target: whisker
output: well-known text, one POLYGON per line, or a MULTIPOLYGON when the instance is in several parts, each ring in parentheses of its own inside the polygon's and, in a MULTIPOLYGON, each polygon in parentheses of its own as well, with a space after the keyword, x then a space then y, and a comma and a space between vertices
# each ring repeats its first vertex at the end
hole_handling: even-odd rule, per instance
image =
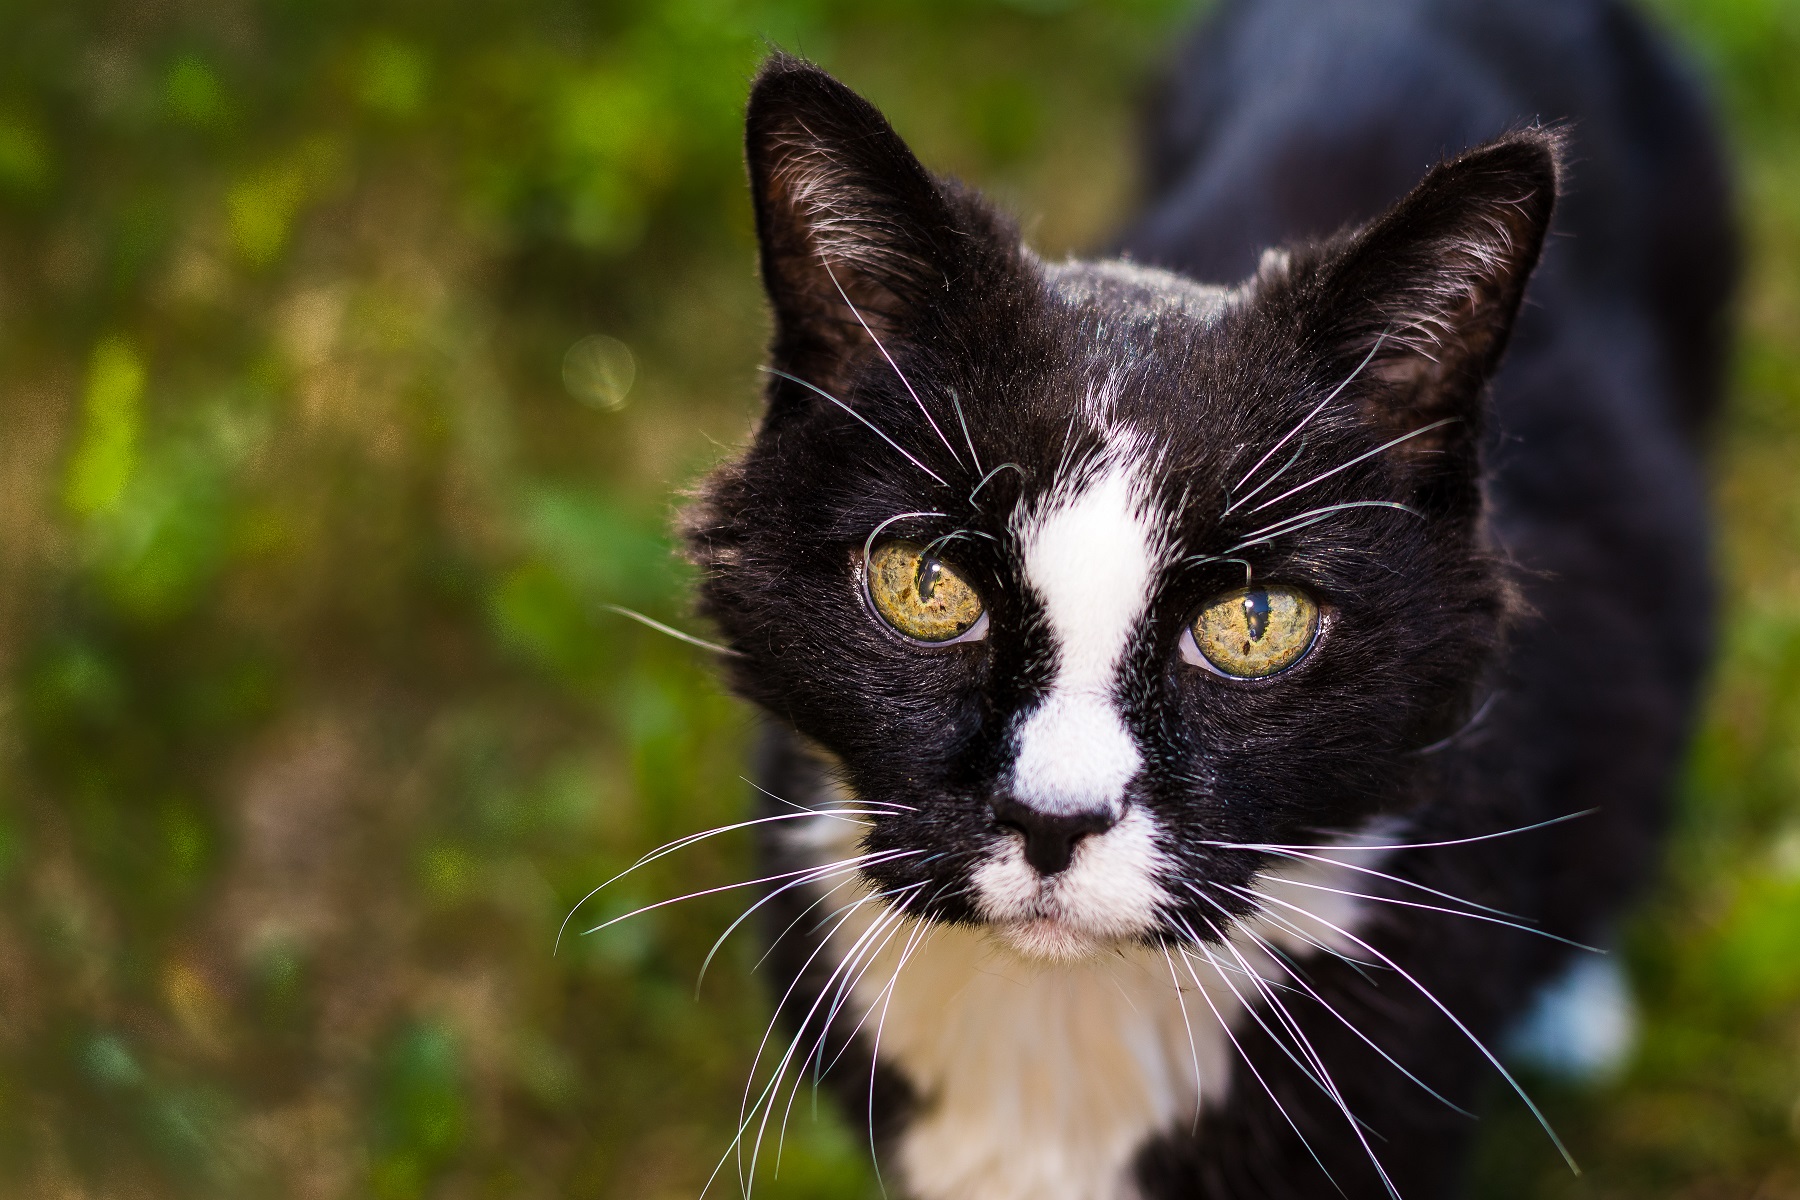
MULTIPOLYGON (((1194 935, 1195 948, 1205 957, 1240 1004, 1245 1012, 1267 1034, 1278 1049, 1318 1087, 1329 1096, 1329 1089, 1295 1053, 1280 1034, 1271 1029, 1254 1004, 1247 1000, 1227 976, 1228 968, 1216 957, 1204 939, 1194 935)), ((1230 945, 1229 940, 1213 926, 1224 948, 1230 950, 1239 963, 1238 973, 1253 981, 1252 985, 1259 993, 1263 991, 1262 985, 1268 982, 1255 972, 1230 945)), ((1183 922, 1191 936, 1195 932, 1183 922)))
MULTIPOLYGON (((807 1083, 807 1062, 814 1063, 812 1074, 815 1104, 819 1082, 830 1067, 823 1065, 827 1041, 841 1004, 864 978, 882 953, 903 927, 903 922, 895 920, 889 923, 879 943, 870 949, 853 979, 845 978, 839 985, 840 1002, 836 1002, 820 1024, 820 1030, 811 1050, 796 1063, 788 1098, 779 1127, 774 1176, 778 1178, 785 1145, 785 1132, 800 1091, 807 1083)), ((867 1012, 845 1038, 843 1046, 832 1062, 832 1067, 849 1048, 867 1016, 867 1012)))
POLYGON ((906 389, 934 432, 960 467, 962 465, 960 457, 951 443, 945 436, 912 386, 878 337, 873 331, 856 305, 850 299, 837 278, 826 255, 820 254, 821 262, 838 293, 906 389))
POLYGON ((903 520, 915 518, 921 519, 944 518, 949 515, 942 512, 908 512, 893 515, 883 520, 874 527, 866 539, 863 551, 863 564, 866 579, 869 570, 873 544, 882 531, 889 526, 903 520))
POLYGON ((1380 445, 1330 469, 1249 510, 1253 512, 1260 511, 1287 498, 1388 449, 1457 421, 1460 418, 1445 418, 1428 424, 1380 445))
POLYGON ((811 875, 804 875, 783 884, 752 904, 721 933, 705 956, 696 981, 695 995, 697 999, 706 973, 716 954, 733 931, 763 906, 793 888, 823 881, 835 875, 852 873, 871 863, 865 861, 846 866, 830 865, 811 875))
POLYGON ((947 390, 960 425, 976 471, 981 473, 982 469, 957 392, 953 388, 947 390))
MULTIPOLYGON (((769 798, 802 812, 828 816, 836 814, 830 809, 816 809, 786 799, 740 774, 738 779, 769 798)), ((834 799, 829 803, 861 806, 873 809, 889 809, 908 812, 917 812, 916 807, 895 802, 869 799, 857 796, 841 800, 834 799)), ((861 815, 870 816, 885 815, 876 810, 861 815)))
MULTIPOLYGON (((901 914, 890 907, 861 937, 835 969, 819 999, 830 994, 832 982, 836 982, 841 993, 851 985, 851 972, 859 979, 901 925, 901 914)), ((784 1147, 787 1118, 794 1100, 806 1077, 806 1063, 816 1055, 821 1054, 837 1009, 835 1003, 820 1023, 819 1035, 810 1051, 794 1062, 794 1085, 778 1133, 775 1171, 778 1177, 780 1156, 784 1147)), ((750 1175, 753 1180, 767 1123, 773 1114, 773 1103, 764 1108, 751 1158, 750 1175)), ((789 1052, 789 1059, 804 1037, 818 1006, 816 1001, 813 1010, 802 1024, 789 1052)), ((777 1080, 784 1074, 789 1062, 785 1059, 777 1068, 777 1080)))
POLYGON ((1543 937, 1577 949, 1597 954, 1605 954, 1603 950, 1529 925, 1472 912, 1384 896, 1361 893, 1285 878, 1280 881, 1285 885, 1321 891, 1346 897, 1442 913, 1495 924, 1543 937))
POLYGON ((1222 510, 1221 516, 1227 516, 1260 493, 1273 483, 1297 462, 1303 456, 1308 440, 1302 436, 1293 454, 1278 468, 1254 488, 1244 495, 1233 500, 1222 510))
POLYGON ((880 1169, 879 1155, 875 1143, 875 1131, 873 1113, 874 1103, 875 1075, 879 1062, 879 1050, 894 986, 912 951, 911 945, 903 952, 883 998, 881 1011, 872 1048, 866 1119, 868 1127, 871 1162, 876 1176, 878 1185, 884 1197, 888 1195, 880 1169))
POLYGON ((1477 843, 1534 831, 1593 815, 1601 811, 1598 807, 1592 807, 1523 826, 1468 837, 1429 842, 1397 844, 1378 843, 1300 844, 1267 844, 1267 848, 1284 850, 1393 851, 1448 847, 1477 843))
POLYGON ((1185 1000, 1169 947, 1165 945, 1160 948, 1168 967, 1189 1044, 1195 1084, 1195 1110, 1191 1133, 1197 1133, 1203 1107, 1203 1086, 1197 1051, 1197 1046, 1191 1021, 1185 1005, 1185 1000))
POLYGON ((976 495, 993 479, 1002 471, 1009 469, 1016 471, 1022 479, 1028 478, 1025 469, 1016 463, 1006 462, 998 465, 984 475, 971 492, 968 499, 969 505, 974 506, 976 495))
POLYGON ((1229 556, 1231 552, 1227 551, 1225 555, 1195 555, 1182 560, 1182 564, 1199 566, 1219 562, 1227 562, 1242 565, 1245 570, 1245 587, 1250 587, 1253 577, 1253 570, 1252 565, 1248 560, 1229 556))
POLYGON ((680 641, 722 655, 732 657, 744 657, 743 652, 692 635, 656 620, 640 612, 616 604, 604 603, 599 606, 603 609, 628 618, 656 631, 680 641))
MULTIPOLYGON (((642 914, 678 903, 724 892, 768 883, 816 871, 818 867, 808 867, 799 870, 784 872, 752 880, 731 883, 700 890, 649 904, 617 917, 612 918, 590 929, 583 931, 583 936, 595 933, 642 914)), ((853 862, 859 865, 874 859, 875 855, 863 855, 854 860, 841 860, 840 865, 853 862)), ((919 851, 887 851, 896 858, 913 856, 919 851)), ((893 861, 885 857, 882 861, 893 861)))
POLYGON ((999 539, 990 534, 978 530, 968 529, 958 529, 942 535, 926 545, 924 549, 924 554, 928 557, 936 553, 937 548, 955 539, 978 537, 997 542, 999 539))
MULTIPOLYGON (((1332 1078, 1322 1058, 1306 1036, 1304 1030, 1273 990, 1261 985, 1261 977, 1252 971, 1252 978, 1258 979, 1258 988, 1269 1002, 1299 1049, 1317 1070, 1316 1080, 1344 1116, 1382 1181, 1392 1200, 1400 1200, 1399 1194, 1387 1172, 1364 1135, 1365 1124, 1353 1112, 1332 1078)), ((1207 918, 1207 923, 1221 939, 1223 945, 1248 969, 1248 963, 1236 946, 1211 919, 1207 918)))
MULTIPOLYGON (((776 1068, 770 1084, 753 1105, 750 1100, 758 1068, 779 1020, 795 990, 806 977, 811 965, 830 946, 835 935, 862 905, 878 899, 878 895, 870 894, 848 906, 832 931, 822 939, 804 961, 775 1007, 752 1062, 740 1108, 740 1124, 732 1142, 716 1167, 706 1186, 736 1153, 741 1190, 745 1190, 745 1172, 742 1152, 743 1138, 756 1114, 779 1080, 797 1044, 800 1034, 808 1025, 822 997, 818 998, 796 1026, 797 1032, 781 1062, 776 1068)), ((828 989, 842 963, 834 967, 825 984, 828 989)))
MULTIPOLYGON (((1395 1059, 1331 1004, 1297 973, 1294 979, 1312 998, 1363 1042, 1425 1092, 1459 1114, 1473 1120, 1478 1118, 1475 1114, 1450 1101, 1421 1080, 1411 1071, 1395 1059)), ((1286 957, 1279 949, 1245 924, 1236 923, 1235 927, 1269 953, 1286 957)), ((1258 911, 1267 912, 1259 903, 1258 911)))
MULTIPOLYGON (((1301 1142, 1306 1151, 1341 1197, 1346 1195, 1272 1088, 1264 1078, 1202 983, 1190 958, 1182 952, 1182 961, 1203 1000, 1212 1012, 1219 1027, 1223 1030, 1247 1068, 1301 1142)), ((1197 945, 1203 941, 1188 926, 1185 930, 1197 945)))
MULTIPOLYGON (((849 951, 835 966, 822 991, 796 1026, 797 1031, 787 1050, 774 1069, 773 1079, 778 1093, 778 1085, 819 1008, 842 973, 852 968, 864 949, 896 916, 896 911, 890 908, 859 936, 849 951)), ((761 1144, 772 1109, 772 1105, 764 1105, 755 1140, 752 1147, 748 1177, 753 1183, 761 1144)), ((803 1059, 798 1069, 803 1070, 803 1059)))
POLYGON ((1417 890, 1460 905, 1514 920, 1528 922, 1528 918, 1457 896, 1409 879, 1355 863, 1341 861, 1321 855, 1269 845, 1236 844, 1217 842, 1200 842, 1215 847, 1267 853, 1284 858, 1320 863, 1380 879, 1417 890))
POLYGON ((1298 906, 1260 892, 1224 885, 1235 891, 1272 902, 1301 913, 1361 946, 1394 970, 1452 1022, 1498 1072, 1529 1109, 1573 1173, 1579 1177, 1581 1170, 1540 1109, 1500 1061, 1453 1012, 1421 983, 1389 956, 1362 938, 1298 906))
MULTIPOLYGON (((821 940, 805 960, 776 1004, 752 1062, 740 1108, 740 1124, 734 1137, 700 1191, 701 1200, 727 1162, 736 1157, 741 1191, 746 1191, 742 1150, 743 1137, 756 1111, 768 1094, 768 1088, 752 1107, 750 1099, 758 1067, 783 1011, 811 965, 831 942, 827 938, 821 940)), ((865 897, 848 907, 838 926, 848 921, 855 909, 874 897, 865 897)))
MULTIPOLYGON (((771 939, 768 947, 752 967, 752 972, 759 969, 782 940, 791 933, 808 914, 844 887, 854 883, 855 879, 851 877, 842 880, 817 896, 814 900, 803 908, 780 934, 771 939)), ((842 910, 841 906, 828 914, 812 932, 816 932, 818 928, 842 910)))
POLYGON ((1230 553, 1265 540, 1264 535, 1273 538, 1289 531, 1289 527, 1307 518, 1326 516, 1344 510, 1375 507, 1399 510, 1422 519, 1422 515, 1415 509, 1403 503, 1385 500, 1360 500, 1334 504, 1293 515, 1245 535, 1243 540, 1223 553, 1230 553))
POLYGON ((802 378, 779 369, 765 366, 760 369, 805 387, 833 403, 873 432, 916 467, 943 486, 949 486, 945 480, 854 409, 823 389, 802 378))
POLYGON ((735 831, 778 821, 798 820, 810 816, 865 815, 852 810, 806 810, 802 812, 774 814, 714 828, 679 838, 646 854, 631 865, 594 888, 572 907, 559 928, 557 938, 553 946, 553 957, 569 921, 577 911, 596 895, 620 880, 652 862, 706 839, 735 831))
MULTIPOLYGON (((1234 492, 1241 487, 1276 453, 1290 440, 1299 433, 1356 378, 1375 356, 1390 332, 1385 329, 1367 355, 1351 374, 1260 458, 1233 488, 1234 492)), ((1224 510, 1227 515, 1236 506, 1235 502, 1224 510)))
MULTIPOLYGON (((1315 937, 1290 920, 1258 904, 1261 916, 1275 923, 1283 930, 1312 948, 1342 962, 1353 970, 1367 983, 1374 988, 1379 986, 1364 968, 1378 968, 1379 964, 1364 962, 1353 957, 1315 937)), ((1183 884, 1198 895, 1192 884, 1183 884)))

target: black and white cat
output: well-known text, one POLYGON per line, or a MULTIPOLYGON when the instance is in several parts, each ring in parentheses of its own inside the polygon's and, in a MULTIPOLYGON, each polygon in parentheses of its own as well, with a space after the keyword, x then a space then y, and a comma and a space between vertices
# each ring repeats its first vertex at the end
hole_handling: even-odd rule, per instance
POLYGON ((888 1188, 919 1200, 1446 1195, 1455 1193, 1496 1038, 1583 943, 1600 940, 1648 871, 1710 638, 1704 499, 1694 442, 1717 392, 1733 246, 1719 156, 1702 103, 1629 9, 1608 0, 1243 0, 1214 15, 1165 88, 1153 132, 1153 198, 1112 262, 1045 262, 976 194, 926 172, 875 108, 812 65, 776 56, 757 78, 748 109, 748 154, 764 276, 776 319, 765 415, 748 450, 711 475, 685 521, 705 611, 729 639, 733 685, 767 714, 764 914, 787 1035, 764 1049, 778 1082, 749 1098, 745 1144, 779 1125, 799 1079, 821 1072, 874 1143, 888 1188))

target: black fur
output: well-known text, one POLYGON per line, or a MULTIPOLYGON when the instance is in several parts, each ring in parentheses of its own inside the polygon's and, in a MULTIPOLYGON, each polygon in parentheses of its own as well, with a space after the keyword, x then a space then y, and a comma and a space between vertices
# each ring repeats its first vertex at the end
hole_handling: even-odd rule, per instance
MULTIPOLYGON (((734 648, 733 684, 772 718, 761 781, 780 797, 810 799, 828 769, 858 797, 913 806, 875 819, 866 847, 918 852, 868 871, 921 915, 972 922, 966 873, 990 839, 1018 718, 1048 686, 1056 651, 1019 567, 1006 517, 1101 449, 1101 434, 1074 405, 1112 379, 1118 417, 1150 435, 1184 558, 1206 559, 1285 515, 1334 503, 1384 499, 1410 508, 1358 507, 1241 552, 1260 581, 1304 586, 1331 614, 1318 647, 1292 670, 1262 682, 1229 681, 1183 663, 1175 642, 1200 603, 1244 580, 1241 562, 1187 562, 1164 573, 1123 675, 1123 708, 1148 760, 1128 799, 1155 814, 1181 877, 1230 908, 1267 856, 1204 844, 1307 841, 1381 813, 1405 814, 1410 842, 1471 837, 1597 807, 1597 816, 1510 838, 1396 856, 1384 869, 1529 918, 1561 936, 1599 940, 1649 870, 1669 779, 1685 739, 1711 627, 1704 508, 1693 440, 1717 391, 1732 243, 1718 154, 1701 103, 1628 10, 1605 0, 1260 0, 1226 5, 1202 33, 1165 90, 1152 135, 1155 196, 1123 245, 1129 255, 1206 280, 1251 279, 1227 300, 1172 275, 1038 261, 1007 222, 962 187, 928 175, 872 106, 803 61, 772 58, 750 97, 748 154, 765 278, 776 318, 766 416, 747 452, 716 470, 686 520, 704 608, 734 648), (962 535, 945 551, 988 601, 987 639, 938 649, 907 644, 870 617, 856 570, 870 532, 900 513, 883 536, 962 535), (1291 452, 1296 484, 1423 429, 1263 512, 1228 511, 1233 487, 1258 456, 1352 375, 1291 452)), ((1149 1197, 1322 1196, 1333 1188, 1263 1089, 1239 1079, 1224 1110, 1145 1145, 1138 1172, 1149 1197)), ((1565 956, 1551 943, 1452 917, 1385 909, 1366 935, 1489 1043, 1565 956)), ((1380 1142, 1382 1162, 1408 1200, 1453 1193, 1471 1125, 1406 1080, 1321 1008, 1295 1014, 1380 1142)), ((1392 976, 1376 985, 1324 958, 1307 966, 1312 985, 1408 1070, 1465 1106, 1491 1068, 1441 1013, 1392 976)), ((1387 1194, 1338 1109, 1252 1024, 1244 1045, 1346 1196, 1387 1194)), ((779 986, 807 1012, 827 972, 794 890, 768 904, 779 986)), ((870 1111, 868 1040, 842 1020, 827 1039, 852 1115, 870 1111)), ((916 1098, 900 1073, 874 1072, 877 1132, 896 1136, 916 1098)), ((1174 939, 1220 916, 1197 898, 1154 936, 1174 939)), ((792 869, 784 842, 769 837, 770 870, 792 869)))

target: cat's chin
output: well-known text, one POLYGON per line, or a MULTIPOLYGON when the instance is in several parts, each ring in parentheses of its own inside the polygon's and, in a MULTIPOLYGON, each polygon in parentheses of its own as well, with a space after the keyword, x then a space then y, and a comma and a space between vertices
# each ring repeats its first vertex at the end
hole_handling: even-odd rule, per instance
POLYGON ((1061 920, 1046 917, 1013 922, 995 923, 990 927, 997 940, 1010 950, 1025 958, 1047 962, 1070 963, 1096 957, 1118 947, 1117 939, 1097 936, 1061 920))

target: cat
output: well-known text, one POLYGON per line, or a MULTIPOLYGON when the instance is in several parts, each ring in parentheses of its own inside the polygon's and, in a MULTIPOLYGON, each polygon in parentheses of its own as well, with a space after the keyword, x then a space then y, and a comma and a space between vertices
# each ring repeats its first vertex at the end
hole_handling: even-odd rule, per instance
POLYGON ((774 318, 765 411, 747 448, 708 475, 682 520, 704 614, 725 637, 731 686, 763 712, 760 900, 783 1035, 765 1040, 737 1151, 747 1165, 786 1123, 798 1091, 821 1077, 868 1138, 888 1192, 921 1200, 1445 1196, 1459 1192, 1483 1087, 1513 1082, 1493 1047, 1538 991, 1611 930, 1649 873, 1710 645, 1712 602, 1699 442, 1719 391, 1734 248, 1724 163, 1699 93, 1631 9, 1610 0, 1239 0, 1219 7, 1180 58, 1153 109, 1148 202, 1108 260, 1047 262, 974 190, 928 173, 876 108, 814 65, 776 53, 756 77, 747 108, 747 154, 763 277, 774 318))

